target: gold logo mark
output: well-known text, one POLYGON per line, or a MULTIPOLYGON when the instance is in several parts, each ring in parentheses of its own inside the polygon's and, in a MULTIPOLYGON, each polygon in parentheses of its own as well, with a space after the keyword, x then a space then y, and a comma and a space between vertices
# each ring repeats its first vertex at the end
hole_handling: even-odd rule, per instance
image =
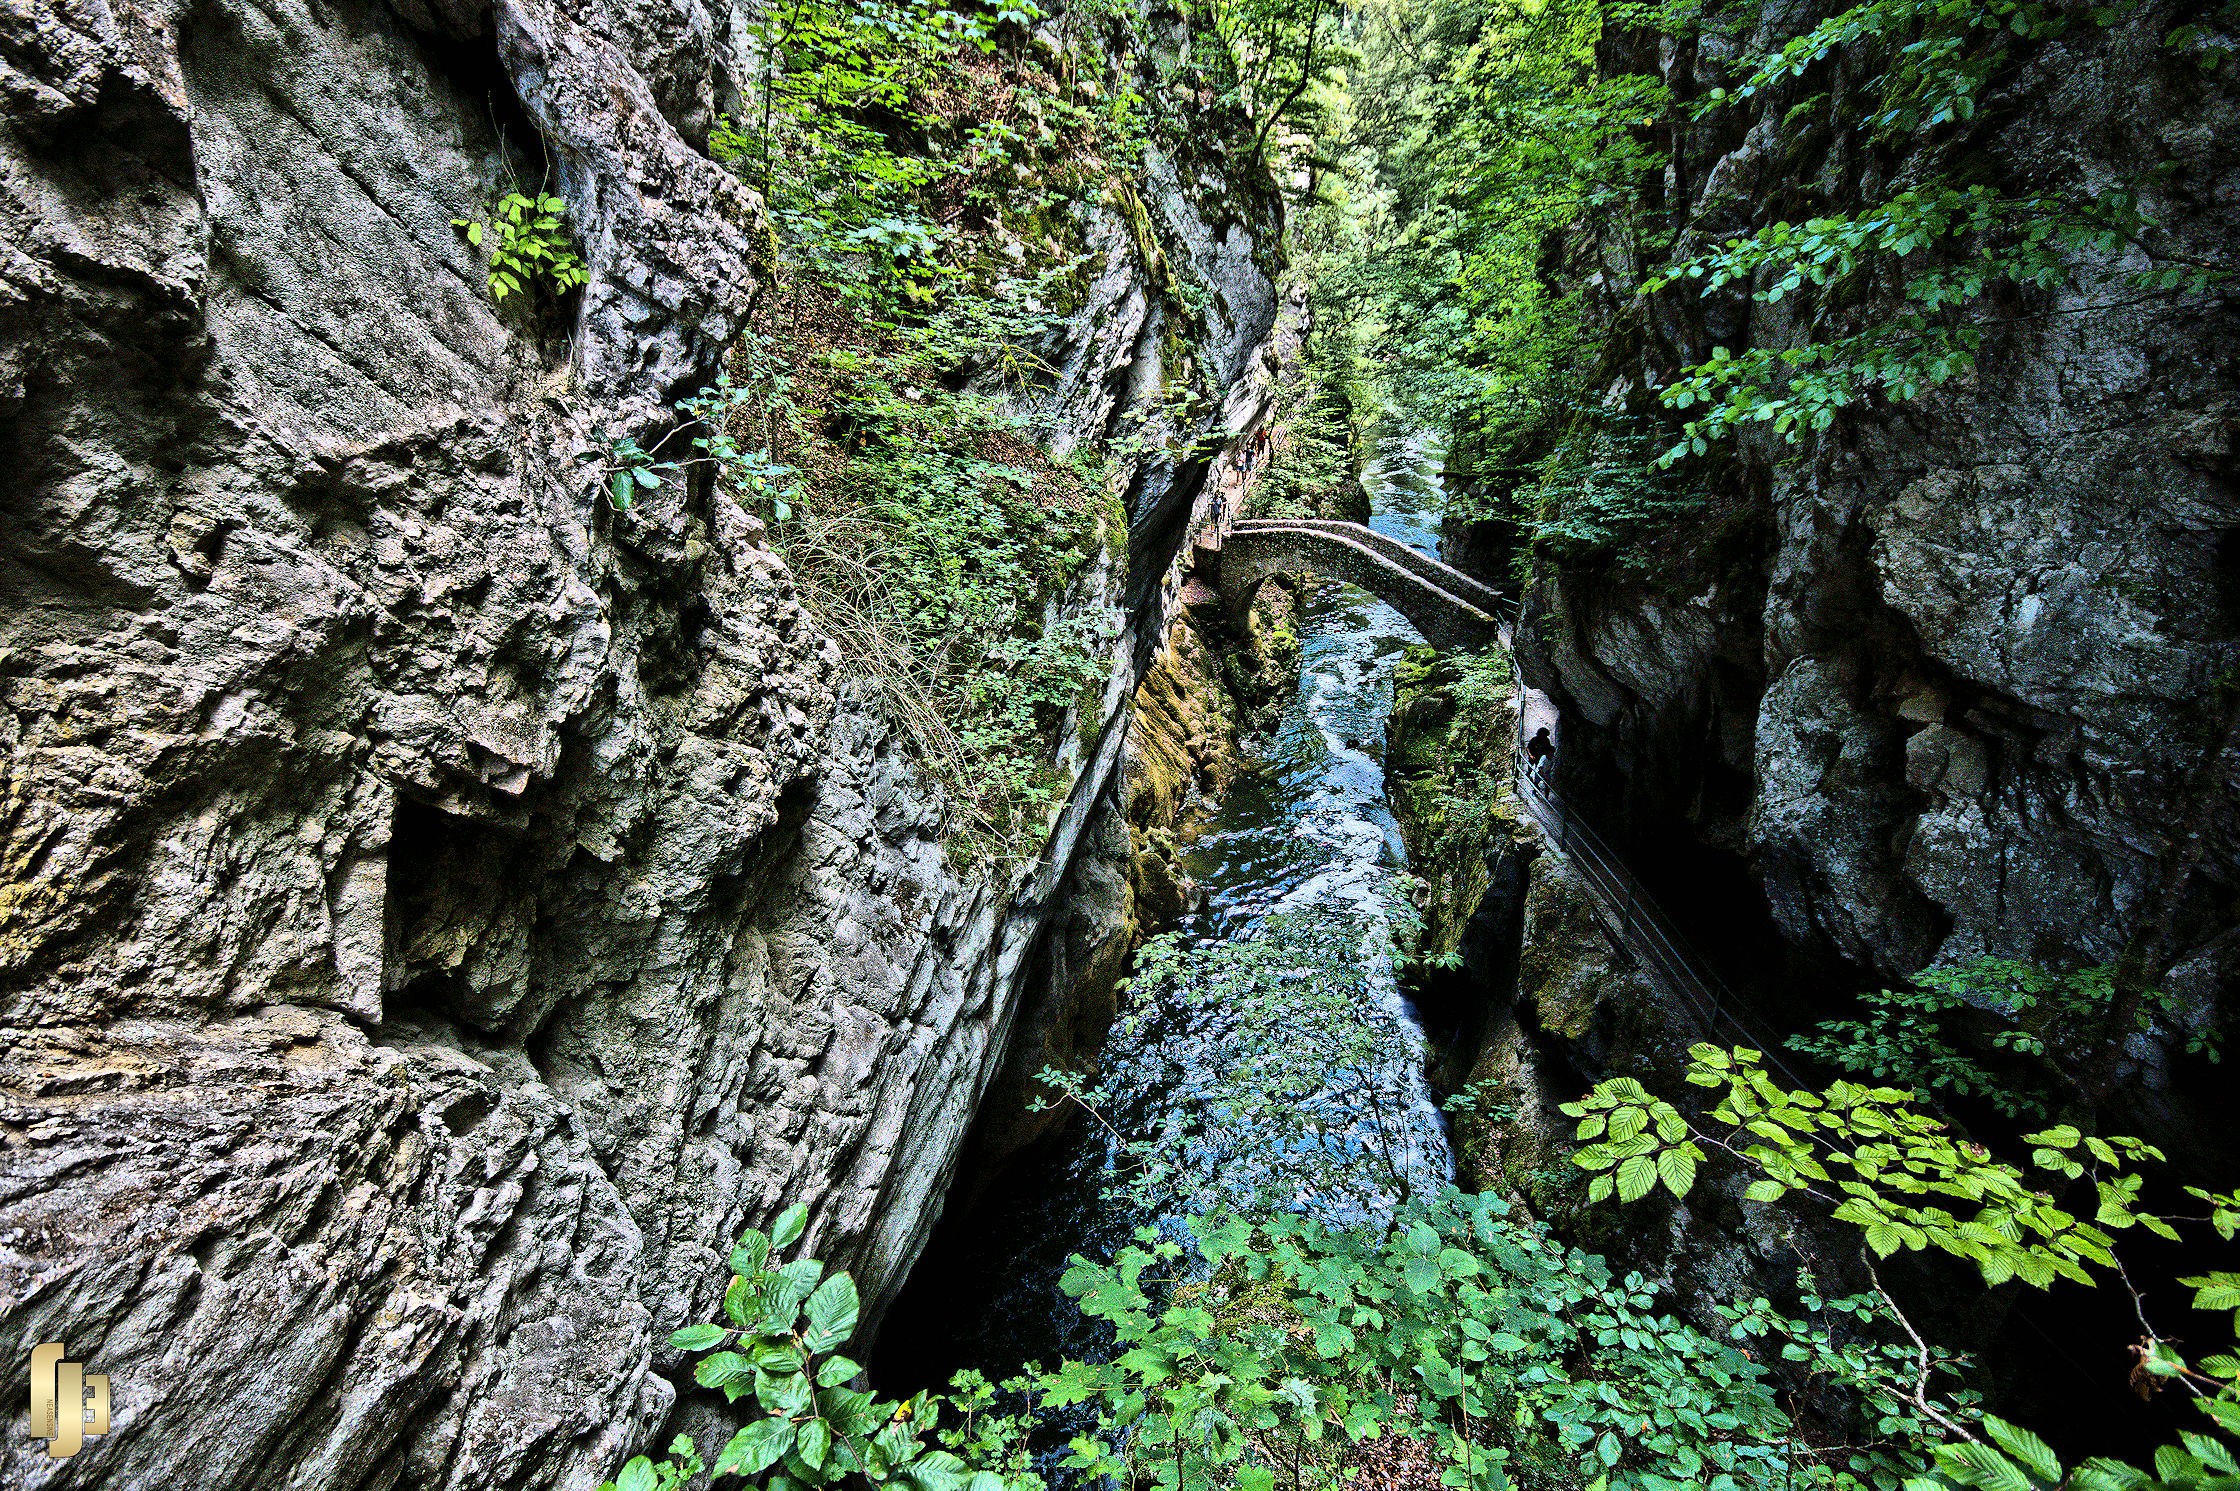
POLYGON ((30 1360, 31 1392, 30 1417, 32 1436, 47 1439, 50 1458, 66 1458, 80 1451, 84 1434, 106 1434, 109 1429, 110 1393, 106 1374, 85 1374, 81 1363, 63 1360, 65 1349, 63 1343, 42 1343, 34 1347, 30 1360), (85 1414, 90 1405, 92 1417, 89 1423, 85 1414), (88 1388, 93 1398, 89 1406, 86 1397, 88 1388))

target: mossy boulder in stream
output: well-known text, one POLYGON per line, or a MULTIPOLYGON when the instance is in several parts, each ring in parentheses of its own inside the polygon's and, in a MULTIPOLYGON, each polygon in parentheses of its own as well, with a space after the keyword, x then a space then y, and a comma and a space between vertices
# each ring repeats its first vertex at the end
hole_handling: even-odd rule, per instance
POLYGON ((1509 663, 1504 653, 1444 654, 1422 645, 1411 647, 1396 669, 1393 708, 1387 721, 1385 763, 1388 798, 1400 826, 1412 871, 1425 886, 1421 903, 1426 922, 1420 959, 1435 966, 1453 966, 1461 960, 1464 932, 1493 882, 1493 862, 1516 845, 1524 813, 1513 794, 1509 774, 1518 710, 1509 663))

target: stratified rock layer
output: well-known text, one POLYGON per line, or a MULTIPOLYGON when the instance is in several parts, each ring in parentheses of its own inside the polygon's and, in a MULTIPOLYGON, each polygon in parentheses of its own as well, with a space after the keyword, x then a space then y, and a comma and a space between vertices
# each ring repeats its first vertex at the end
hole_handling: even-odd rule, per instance
MULTIPOLYGON (((617 431, 658 431, 668 402, 711 378, 754 293, 759 203, 696 148, 730 82, 729 9, 472 0, 69 0, 0 14, 0 445, 12 458, 0 552, 0 866, 0 1276, 15 1374, 35 1341, 56 1339, 114 1383, 113 1429, 66 1462, 18 1436, 5 1447, 11 1484, 118 1488, 590 1486, 678 1416, 667 1332, 716 1311, 729 1241, 791 1200, 812 1206, 811 1246, 859 1273, 875 1312, 921 1245, 1077 849, 1107 839, 1124 713, 1176 585, 1169 566, 1205 468, 1156 456, 1133 472, 1134 567, 1106 564, 1053 603, 1062 611, 1134 602, 1102 708, 1077 722, 1061 758, 1076 786, 1034 865, 955 865, 942 847, 943 806, 868 700, 847 692, 757 521, 702 485, 666 488, 618 519, 576 457, 617 431), (508 181, 559 193, 591 278, 569 315, 496 310, 455 219, 481 217, 508 181)), ((1210 214, 1164 160, 1140 213, 1183 282, 1208 289, 1195 374, 1222 413, 1168 442, 1188 451, 1258 418, 1276 296, 1256 257, 1273 226, 1210 214)), ((1061 371, 1045 412, 1068 447, 1162 396, 1162 306, 1116 206, 1103 204, 1084 231, 1103 265, 1048 360, 1061 371)))

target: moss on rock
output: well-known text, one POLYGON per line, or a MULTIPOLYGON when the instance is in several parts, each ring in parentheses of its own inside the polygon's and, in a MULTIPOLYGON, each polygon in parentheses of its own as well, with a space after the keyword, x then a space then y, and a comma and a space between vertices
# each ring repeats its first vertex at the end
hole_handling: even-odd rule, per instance
POLYGON ((1517 720, 1516 694, 1506 656, 1492 652, 1476 655, 1442 654, 1422 645, 1411 647, 1396 669, 1394 705, 1387 721, 1385 765, 1388 796, 1406 844, 1411 870, 1426 886, 1423 960, 1448 966, 1460 958, 1463 933, 1491 885, 1490 861, 1515 847, 1523 813, 1511 790, 1509 771, 1517 720))

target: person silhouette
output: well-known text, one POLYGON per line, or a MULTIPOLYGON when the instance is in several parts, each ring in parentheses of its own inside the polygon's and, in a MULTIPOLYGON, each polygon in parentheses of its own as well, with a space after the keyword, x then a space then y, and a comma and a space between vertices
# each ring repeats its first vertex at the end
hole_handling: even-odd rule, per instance
POLYGON ((1526 749, 1530 770, 1536 779, 1546 779, 1546 763, 1557 753, 1547 726, 1541 726, 1528 743, 1526 749))

